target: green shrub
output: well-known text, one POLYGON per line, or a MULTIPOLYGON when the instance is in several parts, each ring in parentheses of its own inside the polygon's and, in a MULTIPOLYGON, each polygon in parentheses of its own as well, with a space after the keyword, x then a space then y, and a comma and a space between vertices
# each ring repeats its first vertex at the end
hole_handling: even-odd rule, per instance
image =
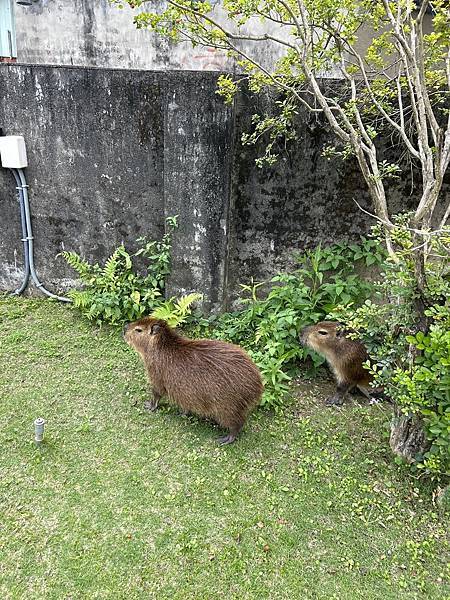
POLYGON ((172 235, 177 226, 177 217, 171 217, 166 220, 168 229, 160 241, 152 241, 142 238, 137 240, 141 245, 136 254, 130 255, 123 244, 118 247, 102 267, 97 264, 92 265, 74 252, 63 252, 62 254, 68 263, 78 274, 83 286, 82 290, 71 290, 68 295, 73 300, 73 304, 85 317, 98 323, 105 322, 116 324, 135 320, 149 313, 161 303, 161 298, 164 291, 165 280, 170 271, 170 255, 172 235), (133 257, 141 256, 146 261, 146 273, 142 276, 136 272, 133 262, 133 257))

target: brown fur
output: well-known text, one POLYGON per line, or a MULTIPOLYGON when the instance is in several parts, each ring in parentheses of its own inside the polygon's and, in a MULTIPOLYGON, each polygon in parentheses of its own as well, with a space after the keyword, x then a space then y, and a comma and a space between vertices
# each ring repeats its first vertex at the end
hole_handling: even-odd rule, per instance
POLYGON ((190 412, 205 418, 210 418, 229 431, 229 435, 221 441, 228 444, 234 440, 243 426, 250 410, 259 403, 263 390, 263 386, 260 373, 249 357, 240 347, 218 340, 192 340, 182 337, 163 320, 146 317, 126 326, 124 333, 125 340, 141 355, 153 388, 154 401, 150 408, 155 408, 160 397, 165 396, 185 412, 190 412))
POLYGON ((342 404, 348 391, 355 387, 369 397, 369 388, 372 377, 368 370, 363 368, 363 363, 369 358, 365 346, 359 341, 347 338, 339 323, 330 321, 323 321, 311 326, 307 327, 302 331, 301 338, 302 343, 325 357, 336 378, 337 388, 335 395, 327 400, 327 404, 342 404))

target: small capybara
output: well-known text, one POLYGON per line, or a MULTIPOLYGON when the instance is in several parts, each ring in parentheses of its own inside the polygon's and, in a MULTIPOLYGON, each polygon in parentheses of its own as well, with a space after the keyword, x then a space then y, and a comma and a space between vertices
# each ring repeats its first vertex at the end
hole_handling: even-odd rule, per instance
POLYGON ((182 337, 163 320, 150 317, 145 317, 127 325, 124 329, 124 337, 127 343, 141 355, 153 390, 153 401, 145 403, 146 409, 155 410, 161 397, 166 396, 185 413, 190 412, 199 416, 212 419, 224 428, 228 429, 228 435, 218 439, 221 444, 229 444, 234 442, 242 428, 251 409, 259 403, 263 390, 263 384, 259 370, 245 352, 238 346, 219 340, 193 340, 182 337))
POLYGON ((305 328, 301 333, 301 338, 302 343, 325 357, 335 376, 337 387, 334 395, 326 400, 326 405, 342 405, 348 392, 357 387, 365 396, 370 398, 369 390, 372 377, 369 371, 363 367, 363 363, 369 358, 365 347, 361 342, 346 337, 346 333, 339 322, 323 321, 305 328))

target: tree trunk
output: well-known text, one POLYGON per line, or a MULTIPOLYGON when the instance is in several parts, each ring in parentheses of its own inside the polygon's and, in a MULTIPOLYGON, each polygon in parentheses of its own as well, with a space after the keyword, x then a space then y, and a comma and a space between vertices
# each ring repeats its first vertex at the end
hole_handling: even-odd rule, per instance
MULTIPOLYGON (((426 285, 425 262, 425 253, 423 248, 417 248, 413 253, 414 271, 416 282, 416 297, 414 300, 415 309, 417 313, 417 328, 425 334, 428 332, 429 326, 429 318, 424 314, 427 307, 426 292, 427 287, 426 285)), ((416 245, 419 245, 424 240, 421 240, 420 236, 414 235, 413 240, 416 245)))
POLYGON ((415 462, 417 454, 423 454, 429 447, 429 443, 426 438, 426 434, 421 420, 417 415, 411 414, 405 415, 396 407, 391 424, 390 445, 393 452, 405 460, 409 463, 415 462))

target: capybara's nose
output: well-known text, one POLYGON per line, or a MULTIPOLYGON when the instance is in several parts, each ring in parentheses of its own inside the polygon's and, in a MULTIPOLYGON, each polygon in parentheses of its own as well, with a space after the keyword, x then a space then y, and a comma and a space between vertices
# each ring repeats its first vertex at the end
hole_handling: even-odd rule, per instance
POLYGON ((122 330, 122 336, 124 337, 129 326, 129 324, 125 324, 122 330))

